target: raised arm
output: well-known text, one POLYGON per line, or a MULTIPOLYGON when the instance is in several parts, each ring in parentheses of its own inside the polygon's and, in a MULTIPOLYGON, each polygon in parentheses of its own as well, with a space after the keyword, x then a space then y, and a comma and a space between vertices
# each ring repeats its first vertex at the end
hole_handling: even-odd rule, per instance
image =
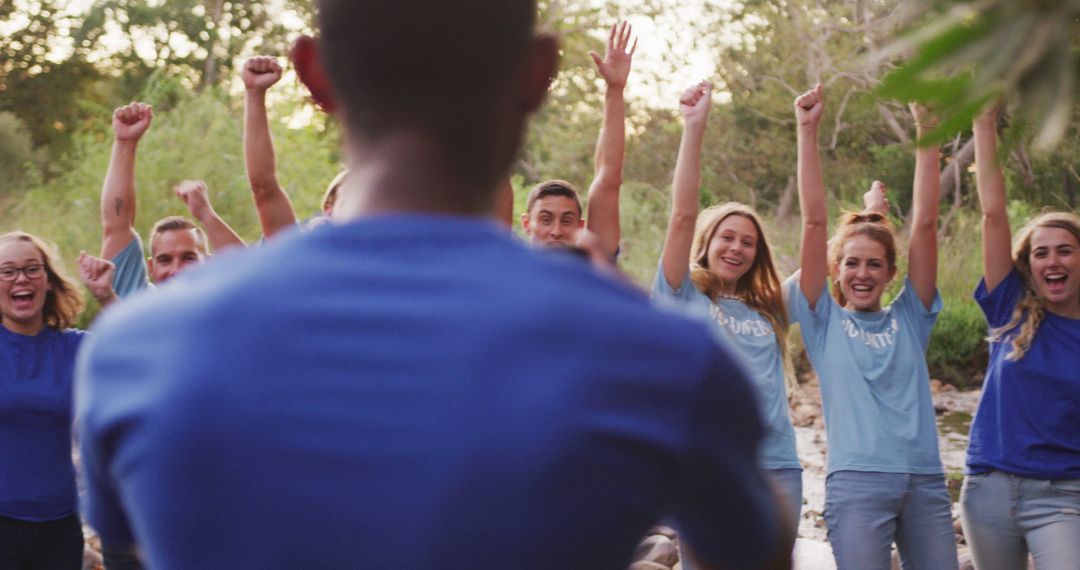
POLYGON ((799 96, 794 104, 797 121, 797 133, 798 161, 797 172, 800 206, 802 214, 802 237, 800 261, 800 288, 813 310, 825 286, 829 271, 827 225, 828 219, 824 185, 818 150, 818 127, 824 110, 823 89, 820 84, 813 89, 799 96))
POLYGON ((137 144, 150 125, 152 120, 152 109, 149 105, 135 102, 115 110, 112 119, 114 139, 108 170, 103 184, 100 203, 103 237, 101 249, 101 258, 112 259, 137 236, 134 226, 136 211, 136 199, 134 173, 137 144))
POLYGON ((667 233, 662 251, 661 266, 668 285, 674 289, 680 287, 688 269, 690 253, 698 210, 701 175, 701 161, 702 145, 710 109, 713 84, 703 81, 684 92, 680 100, 680 111, 684 119, 684 128, 672 185, 672 206, 667 233))
POLYGON ((245 87, 245 111, 243 143, 246 169, 263 234, 268 237, 283 229, 296 225, 296 216, 288 195, 280 185, 276 175, 276 165, 273 144, 268 122, 265 96, 268 89, 280 80, 283 71, 275 57, 260 56, 249 58, 244 64, 242 76, 245 87))
POLYGON ((104 308, 116 301, 118 297, 113 286, 113 279, 115 275, 115 265, 110 261, 89 255, 85 251, 81 251, 77 259, 77 268, 80 279, 98 302, 104 308))
MULTIPOLYGON (((930 309, 935 296, 938 255, 937 246, 937 237, 940 194, 939 159, 939 147, 935 145, 924 146, 920 144, 916 149, 915 171, 913 185, 913 199, 910 242, 909 240, 909 279, 916 294, 926 308, 930 309)), ((917 140, 922 141, 924 135, 936 126, 936 119, 921 105, 913 103, 911 109, 917 128, 917 140)))
POLYGON ((997 156, 996 132, 997 126, 997 108, 992 106, 975 119, 973 126, 975 142, 976 172, 977 190, 982 211, 982 231, 984 267, 984 279, 988 291, 992 291, 1012 271, 1013 263, 1011 252, 1011 232, 1007 214, 1004 178, 997 156))
POLYGON ((596 234, 600 247, 613 257, 617 251, 620 239, 619 199, 625 151, 625 108, 624 91, 631 68, 632 58, 637 46, 637 39, 631 46, 632 29, 627 21, 612 27, 603 60, 595 51, 590 54, 606 84, 602 125, 595 153, 595 177, 589 189, 587 220, 587 229, 596 234))
POLYGON ((187 206, 191 214, 195 218, 203 225, 212 249, 215 253, 230 247, 245 245, 236 232, 223 221, 214 210, 209 200, 207 185, 202 181, 183 181, 174 188, 174 192, 187 206))

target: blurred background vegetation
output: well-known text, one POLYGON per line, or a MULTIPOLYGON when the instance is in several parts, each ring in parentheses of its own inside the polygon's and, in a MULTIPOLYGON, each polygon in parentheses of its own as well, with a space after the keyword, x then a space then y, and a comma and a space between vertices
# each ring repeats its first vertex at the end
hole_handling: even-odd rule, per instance
MULTIPOLYGON (((828 105, 820 142, 832 213, 859 208, 861 197, 874 179, 886 181, 898 228, 909 214, 914 141, 906 99, 932 100, 955 128, 940 134, 943 196, 940 287, 946 306, 932 338, 929 359, 934 376, 963 387, 979 384, 985 357, 985 321, 970 296, 980 276, 979 222, 973 177, 970 120, 976 105, 1001 95, 1013 96, 1016 127, 1003 152, 1014 224, 1044 208, 1075 209, 1080 185, 1076 96, 1072 84, 1077 67, 1077 0, 990 0, 964 13, 958 3, 925 0, 746 0, 722 4, 700 0, 541 0, 541 26, 563 37, 562 68, 546 107, 537 115, 513 175, 520 214, 528 187, 546 178, 566 178, 584 192, 591 180, 593 147, 599 126, 602 88, 587 51, 602 51, 609 25, 626 17, 651 36, 647 55, 640 48, 628 93, 628 147, 622 199, 623 240, 621 266, 636 282, 648 287, 655 273, 667 221, 670 182, 681 131, 676 105, 692 56, 709 61, 718 91, 705 146, 702 205, 735 200, 753 205, 764 215, 782 272, 789 275, 797 262, 799 218, 795 184, 794 97, 819 81, 826 86, 828 105), (1038 42, 1012 41, 1020 34, 1049 30, 1038 42)), ((187 213, 170 190, 180 179, 206 179, 216 210, 248 241, 260 238, 243 167, 241 143, 242 90, 237 73, 247 55, 284 55, 293 36, 311 30, 311 3, 292 0, 172 0, 165 2, 126 0, 8 0, 0 10, 0 231, 23 229, 55 240, 70 265, 80 249, 96 253, 99 247, 98 194, 109 156, 111 109, 134 99, 153 103, 156 117, 138 155, 139 231, 166 214, 187 213)), ((302 218, 315 214, 325 185, 340 168, 339 136, 333 122, 316 112, 291 74, 270 93, 271 116, 280 176, 302 218)))

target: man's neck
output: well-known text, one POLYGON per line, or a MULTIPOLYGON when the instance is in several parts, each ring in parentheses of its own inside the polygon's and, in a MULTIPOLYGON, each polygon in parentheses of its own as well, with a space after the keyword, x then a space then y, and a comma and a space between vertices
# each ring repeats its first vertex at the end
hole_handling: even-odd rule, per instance
POLYGON ((453 168, 445 148, 430 136, 422 133, 406 132, 387 136, 373 144, 349 146, 357 151, 350 152, 350 173, 340 190, 334 215, 335 221, 344 222, 371 215, 395 212, 404 212, 469 216, 485 216, 490 214, 493 189, 479 189, 474 182, 466 180, 453 168))

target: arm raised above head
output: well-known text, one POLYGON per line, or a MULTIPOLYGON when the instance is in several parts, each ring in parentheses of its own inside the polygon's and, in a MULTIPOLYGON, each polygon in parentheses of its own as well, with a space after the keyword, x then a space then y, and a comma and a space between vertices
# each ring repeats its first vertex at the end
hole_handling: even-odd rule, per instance
POLYGON ((818 147, 818 129, 824 110, 823 88, 819 83, 815 88, 799 96, 795 101, 794 105, 797 122, 797 173, 800 207, 802 214, 802 235, 799 285, 812 310, 820 297, 829 274, 827 221, 828 215, 818 147))
POLYGON ((637 43, 636 38, 631 45, 632 27, 625 21, 612 27, 604 57, 594 52, 589 52, 606 84, 602 125, 595 152, 595 176, 589 189, 587 228, 596 234, 600 246, 609 256, 615 256, 621 237, 619 210, 619 198, 625 153, 625 102, 624 93, 637 43))
POLYGON ((153 117, 151 105, 135 102, 115 110, 112 119, 114 138, 108 169, 102 187, 100 207, 103 236, 100 256, 106 259, 112 259, 137 236, 134 227, 136 211, 135 165, 137 147, 141 138, 149 128, 153 117))
POLYGON ((997 106, 991 106, 975 119, 973 126, 975 142, 976 168, 976 183, 982 214, 982 236, 984 267, 983 273, 987 290, 992 291, 1009 273, 1013 267, 1011 252, 1011 232, 1007 211, 1007 199, 1003 173, 997 157, 997 120, 999 112, 997 106))
MULTIPOLYGON (((938 145, 920 146, 916 150, 916 159, 913 186, 913 199, 910 242, 909 240, 909 279, 916 294, 928 311, 932 305, 936 291, 936 282, 938 255, 937 248, 937 239, 940 193, 940 180, 939 149, 938 145)), ((936 118, 921 105, 913 103, 910 108, 917 124, 917 138, 920 142, 926 133, 936 126, 936 118)))
POLYGON ((296 217, 290 199, 276 177, 276 163, 274 147, 269 127, 265 97, 267 90, 279 81, 283 70, 275 57, 257 56, 248 59, 243 66, 242 77, 245 87, 245 110, 243 142, 246 170, 264 237, 268 237, 296 224, 296 217))
POLYGON ((703 81, 682 93, 680 100, 680 111, 684 120, 684 128, 672 184, 672 206, 661 258, 661 267, 668 285, 674 289, 680 287, 688 268, 696 220, 698 213, 701 176, 701 156, 711 103, 713 84, 703 81))
POLYGON ((204 181, 183 181, 173 189, 177 197, 184 201, 193 217, 197 219, 203 225, 212 249, 216 252, 233 246, 244 246, 244 242, 233 229, 220 218, 214 210, 209 199, 209 189, 204 181))

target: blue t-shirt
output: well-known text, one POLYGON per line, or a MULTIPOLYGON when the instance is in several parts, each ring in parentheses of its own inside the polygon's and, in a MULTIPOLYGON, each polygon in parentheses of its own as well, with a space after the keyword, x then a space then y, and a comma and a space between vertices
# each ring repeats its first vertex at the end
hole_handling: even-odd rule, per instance
POLYGON ((111 260, 116 267, 113 282, 113 287, 118 298, 125 298, 150 286, 148 279, 144 250, 140 239, 138 235, 126 246, 111 260))
POLYGON ((846 310, 837 304, 825 286, 812 311, 796 277, 786 281, 789 311, 799 324, 809 359, 820 380, 828 446, 827 473, 843 470, 922 474, 942 474, 934 409, 929 388, 929 375, 925 357, 931 332, 942 306, 940 295, 936 291, 930 312, 926 310, 909 281, 890 306, 873 313, 846 310))
POLYGON ((77 500, 74 468, 72 462, 72 382, 76 352, 84 335, 84 331, 72 330, 61 331, 47 327, 35 336, 18 335, 0 324, 0 516, 34 522, 51 521, 69 516, 77 510, 77 500))
POLYGON ((434 568, 471 564, 481 552, 486 566, 505 568, 624 568, 641 534, 664 514, 676 519, 702 558, 735 567, 755 567, 776 544, 776 516, 763 473, 753 464, 762 430, 751 387, 734 358, 714 341, 706 325, 658 312, 639 291, 600 276, 587 264, 563 253, 532 251, 491 222, 449 216, 387 215, 272 240, 256 251, 228 252, 105 314, 80 358, 76 396, 87 485, 87 519, 113 544, 138 540, 152 568, 434 568))
MULTIPOLYGON (((979 405, 971 428, 967 459, 967 473, 979 473, 996 470, 1037 479, 1080 479, 1080 321, 1056 315, 1047 311, 1025 354, 1019 361, 1005 360, 1012 350, 1010 336, 1003 342, 991 342, 989 361, 979 405)), ((984 312, 991 328, 1003 327, 1009 323, 1014 309, 1024 294, 1024 283, 1015 269, 991 292, 987 291, 985 281, 981 281, 974 296, 984 312)))
POLYGON ((766 435, 761 448, 760 465, 766 469, 801 469, 797 454, 794 430, 791 422, 784 375, 783 360, 771 322, 739 300, 721 298, 713 302, 692 284, 689 269, 678 289, 673 290, 665 278, 661 267, 658 271, 652 287, 652 298, 662 305, 672 301, 685 307, 711 322, 726 340, 738 348, 737 352, 743 359, 756 388, 760 409, 766 425, 766 435))

